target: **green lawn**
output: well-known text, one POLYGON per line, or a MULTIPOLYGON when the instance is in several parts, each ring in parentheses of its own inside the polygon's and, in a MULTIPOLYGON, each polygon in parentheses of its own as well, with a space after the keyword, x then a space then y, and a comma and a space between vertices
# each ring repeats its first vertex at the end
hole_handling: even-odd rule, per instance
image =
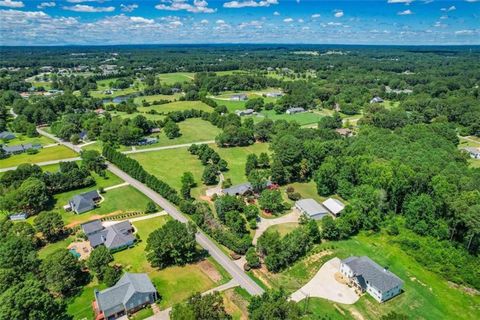
POLYGON ((143 115, 146 119, 154 121, 161 120, 162 120, 167 116, 160 114, 152 114, 145 112, 141 112, 129 113, 131 114, 124 112, 115 111, 111 112, 112 116, 117 116, 123 119, 130 119, 134 118, 139 115, 143 115))
MULTIPOLYGON (((365 254, 382 266, 386 266, 405 282, 403 293, 389 301, 382 303, 377 302, 366 293, 355 305, 340 305, 341 309, 348 312, 346 317, 352 317, 352 313, 361 314, 364 319, 377 319, 382 315, 392 311, 405 314, 412 319, 477 319, 480 311, 480 297, 471 295, 459 289, 454 288, 442 277, 427 270, 397 246, 391 242, 392 237, 382 234, 376 234, 362 233, 346 241, 330 242, 325 242, 315 248, 310 256, 299 261, 286 270, 278 274, 262 276, 271 285, 275 287, 283 287, 289 292, 295 291, 307 282, 324 262, 335 256, 343 259, 352 255, 361 256, 365 254), (321 256, 327 252, 331 254, 321 256)), ((308 308, 312 311, 320 312, 317 316, 323 315, 322 309, 333 313, 333 303, 319 299, 310 299, 308 308)))
MULTIPOLYGON (((161 270, 151 267, 146 258, 145 252, 146 242, 148 235, 171 219, 168 215, 151 219, 135 222, 134 225, 141 240, 134 248, 128 249, 114 254, 115 263, 119 263, 123 266, 125 271, 134 272, 147 272, 162 298, 160 305, 161 308, 168 307, 185 299, 195 292, 204 292, 226 281, 225 277, 216 283, 204 271, 198 264, 191 264, 183 266, 175 266, 166 268, 161 270)), ((208 259, 205 263, 209 263, 214 270, 217 266, 208 259)), ((224 272, 217 271, 223 276, 224 272)))
POLYGON ((146 96, 141 96, 134 98, 134 102, 137 104, 141 105, 143 101, 149 102, 150 103, 154 101, 166 100, 175 101, 173 100, 177 100, 183 95, 180 93, 174 93, 176 94, 169 95, 165 95, 161 94, 146 96))
POLYGON ((274 121, 279 120, 295 121, 301 125, 313 124, 318 123, 321 118, 324 117, 324 114, 316 112, 306 112, 289 115, 284 113, 280 114, 276 114, 276 112, 272 110, 265 110, 260 113, 264 117, 258 116, 253 118, 257 121, 260 121, 266 118, 270 119, 274 121))
POLYGON ((13 133, 17 136, 14 139, 6 141, 1 141, 0 143, 8 146, 12 146, 29 143, 36 144, 40 144, 43 146, 55 143, 55 141, 51 139, 44 136, 40 135, 36 137, 29 137, 23 134, 15 133, 13 133))
POLYGON ((178 190, 181 188, 181 176, 184 172, 188 171, 192 172, 198 185, 202 184, 201 179, 204 168, 196 156, 191 155, 187 150, 187 148, 178 148, 174 149, 170 149, 145 153, 131 154, 130 157, 139 161, 146 171, 156 176, 178 190))
POLYGON ((279 232, 280 235, 283 236, 297 228, 299 225, 299 224, 295 222, 290 222, 292 223, 285 223, 277 225, 270 226, 267 230, 268 232, 272 232, 276 231, 279 232))
POLYGON ((144 83, 136 79, 133 86, 125 89, 116 90, 111 94, 105 94, 104 91, 110 88, 110 83, 115 82, 117 78, 113 78, 109 79, 97 80, 97 89, 89 92, 92 97, 97 98, 114 98, 114 97, 127 95, 135 93, 142 91, 144 87, 144 83))
POLYGON ((67 311, 68 315, 72 316, 74 320, 93 319, 94 317, 94 312, 92 307, 92 303, 94 300, 94 289, 102 290, 106 288, 106 285, 98 283, 96 279, 94 280, 84 287, 78 295, 72 298, 67 301, 67 311))
POLYGON ((137 146, 137 149, 142 149, 163 146, 177 145, 182 144, 214 140, 217 135, 222 131, 210 123, 204 120, 197 118, 193 118, 178 123, 180 130, 181 136, 177 138, 170 139, 165 135, 163 131, 158 134, 153 134, 152 136, 158 137, 159 141, 154 144, 143 146, 137 146))
POLYGON ((263 152, 268 152, 269 145, 265 143, 257 143, 251 146, 243 147, 223 148, 213 147, 219 154, 221 158, 227 161, 229 170, 224 173, 225 177, 231 179, 233 184, 237 184, 241 183, 246 182, 247 179, 245 175, 245 166, 247 155, 253 153, 257 155, 263 152))
POLYGON ((135 211, 144 211, 149 200, 146 196, 131 186, 126 186, 110 190, 101 195, 106 199, 100 203, 98 208, 81 214, 76 214, 72 212, 65 212, 62 207, 69 202, 67 201, 77 194, 88 191, 98 189, 99 185, 94 187, 71 191, 59 194, 54 196, 55 200, 54 210, 60 212, 66 224, 75 224, 80 223, 97 218, 100 218, 105 215, 116 212, 135 211))
POLYGON ((157 77, 161 82, 170 85, 180 82, 180 83, 192 81, 194 77, 194 73, 184 72, 178 72, 174 73, 168 73, 158 74, 157 77))
POLYGON ((0 159, 0 168, 3 168, 17 166, 24 163, 36 163, 49 161, 54 160, 68 159, 69 158, 78 157, 78 154, 66 147, 62 146, 53 146, 55 147, 44 148, 40 149, 38 153, 33 155, 30 155, 26 153, 11 156, 5 159, 0 159))
POLYGON ((151 110, 155 110, 160 113, 167 113, 177 111, 189 110, 194 109, 200 110, 208 112, 212 112, 213 108, 200 101, 178 101, 169 103, 147 107, 138 107, 139 112, 147 112, 151 110))

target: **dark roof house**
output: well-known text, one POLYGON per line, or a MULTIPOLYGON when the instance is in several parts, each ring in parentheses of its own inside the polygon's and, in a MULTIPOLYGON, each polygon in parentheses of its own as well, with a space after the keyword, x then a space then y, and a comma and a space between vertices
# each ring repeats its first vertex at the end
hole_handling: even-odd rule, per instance
POLYGON ((250 183, 248 182, 245 183, 233 186, 230 187, 222 190, 223 194, 228 195, 234 196, 239 195, 244 195, 252 191, 252 187, 250 183))
POLYGON ((79 195, 75 195, 69 202, 69 206, 70 210, 74 211, 75 213, 80 214, 94 209, 97 201, 101 199, 101 198, 97 190, 93 190, 79 195))
POLYGON ((12 146, 7 146, 3 145, 2 148, 7 154, 19 154, 25 152, 30 149, 40 149, 42 146, 40 144, 36 144, 26 143, 28 144, 24 144, 12 146))
POLYGON ((115 285, 102 291, 95 290, 94 293, 95 297, 94 308, 96 316, 96 320, 111 319, 116 319, 135 312, 150 304, 154 303, 157 299, 157 292, 147 274, 143 273, 125 273, 115 285))
POLYGON ((128 221, 123 221, 112 225, 102 229, 98 230, 98 225, 94 225, 92 229, 96 231, 87 235, 90 245, 94 248, 100 245, 105 245, 105 247, 111 250, 123 248, 127 247, 135 243, 136 238, 133 234, 133 228, 132 224, 128 221))
POLYGON ((84 233, 88 236, 92 234, 96 233, 103 230, 104 228, 101 222, 101 220, 97 219, 98 220, 94 220, 81 224, 81 227, 84 233))
POLYGON ((16 137, 15 134, 12 133, 7 131, 2 131, 4 132, 0 132, 0 139, 6 140, 10 140, 15 138, 16 137))
POLYGON ((243 101, 248 99, 248 96, 246 94, 242 93, 240 94, 235 94, 230 97, 230 100, 235 101, 243 101))
POLYGON ((295 108, 290 108, 286 110, 286 114, 291 114, 289 115, 297 113, 305 112, 305 109, 301 107, 293 107, 295 108))
POLYGON ((370 294, 378 301, 382 302, 391 298, 401 292, 404 282, 394 274, 385 268, 379 265, 368 257, 366 256, 358 257, 352 256, 341 261, 341 272, 352 280, 354 284, 370 294))
POLYGON ((252 109, 246 109, 244 110, 236 110, 235 113, 236 114, 239 116, 252 115, 254 114, 254 110, 252 109))

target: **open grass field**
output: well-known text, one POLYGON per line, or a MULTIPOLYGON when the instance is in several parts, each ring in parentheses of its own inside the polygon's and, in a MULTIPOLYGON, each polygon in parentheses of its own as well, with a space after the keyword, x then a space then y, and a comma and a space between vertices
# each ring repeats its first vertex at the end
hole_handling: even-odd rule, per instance
POLYGON ((277 231, 282 236, 284 236, 295 229, 299 226, 299 224, 295 222, 290 222, 292 223, 287 223, 276 225, 270 226, 267 230, 266 232, 272 232, 277 231))
POLYGON ((196 156, 192 156, 187 150, 187 148, 177 148, 145 153, 131 154, 130 157, 139 161, 146 171, 154 175, 167 183, 175 189, 180 190, 181 186, 181 177, 184 172, 189 171, 194 175, 194 178, 198 185, 202 184, 201 179, 204 168, 196 156))
POLYGON ((208 112, 212 112, 214 109, 200 101, 178 101, 169 103, 147 107, 138 107, 139 112, 147 112, 151 110, 154 110, 160 113, 167 113, 177 111, 181 111, 194 109, 208 112))
POLYGON ((102 194, 104 201, 100 203, 98 207, 91 211, 86 212, 82 214, 76 214, 72 212, 65 212, 62 207, 66 204, 70 198, 77 194, 100 188, 98 186, 94 187, 71 191, 55 195, 55 199, 54 210, 60 212, 66 224, 71 225, 80 223, 101 217, 110 213, 132 211, 144 211, 149 200, 147 197, 131 186, 125 186, 107 191, 106 193, 102 194))
POLYGON ((159 140, 157 143, 145 146, 137 146, 136 149, 141 149, 164 146, 176 145, 197 142, 207 141, 214 140, 217 135, 222 131, 208 122, 198 118, 188 119, 177 124, 179 125, 181 136, 177 138, 171 139, 168 138, 163 131, 158 134, 151 135, 159 138, 159 140))
POLYGON ((224 276, 225 272, 217 270, 217 266, 208 259, 202 262, 183 266, 174 266, 159 270, 150 266, 145 254, 146 241, 149 234, 167 222, 170 218, 168 215, 151 219, 135 222, 134 224, 141 241, 133 248, 122 251, 114 254, 115 263, 121 264, 125 271, 134 272, 147 272, 162 298, 160 305, 161 309, 168 307, 185 299, 195 292, 204 292, 228 280, 224 276), (219 277, 217 281, 212 280, 211 275, 213 272, 219 277), (212 268, 208 272, 205 266, 212 268))
POLYGON ((23 134, 15 133, 16 137, 16 138, 4 142, 4 141, 0 142, 0 143, 5 144, 8 146, 12 146, 29 143, 36 144, 40 144, 43 146, 53 144, 55 143, 55 141, 51 139, 44 136, 40 135, 36 137, 29 137, 23 134))
POLYGON ((157 77, 161 82, 170 85, 180 82, 180 83, 192 81, 194 78, 194 73, 184 72, 178 72, 174 73, 170 73, 158 74, 157 77))
POLYGON ((261 112, 262 117, 254 117, 254 120, 259 121, 263 120, 264 118, 268 118, 274 121, 279 120, 295 121, 301 125, 316 124, 321 118, 325 116, 325 114, 314 112, 306 112, 289 115, 284 113, 280 114, 276 114, 274 110, 265 110, 261 112))
POLYGON ((19 154, 11 156, 5 159, 0 159, 0 168, 3 168, 17 166, 24 163, 36 163, 49 161, 54 160, 66 159, 75 157, 79 157, 76 153, 66 147, 62 146, 52 146, 54 147, 44 148, 40 149, 37 154, 30 155, 26 153, 19 154))
MULTIPOLYGON (((348 240, 335 242, 325 242, 315 248, 310 256, 302 259, 286 270, 278 274, 262 273, 257 277, 262 279, 270 286, 278 287, 282 286, 289 292, 295 291, 308 281, 317 271, 324 262, 335 256, 343 259, 352 255, 360 256, 367 255, 379 264, 387 267, 405 282, 403 293, 389 301, 381 304, 377 302, 367 294, 353 305, 340 305, 341 309, 347 312, 345 318, 351 317, 355 314, 359 314, 365 319, 376 319, 390 311, 405 314, 412 319, 472 319, 477 318, 480 311, 480 296, 474 296, 452 286, 443 278, 427 270, 397 246, 391 242, 392 237, 384 234, 376 234, 363 233, 348 240)), ((310 299, 308 308, 313 311, 325 309, 333 311, 331 307, 326 309, 325 304, 333 305, 333 303, 319 299, 310 299)))
POLYGON ((216 99, 214 97, 213 101, 214 99, 218 105, 222 105, 226 106, 229 112, 234 112, 237 110, 241 110, 245 109, 245 107, 246 101, 232 101, 228 100, 216 99))
MULTIPOLYGON (((117 116, 123 119, 130 119, 134 118, 139 115, 143 115, 146 119, 154 121, 162 120, 166 117, 165 116, 160 114, 150 114, 145 111, 146 112, 134 113, 129 113, 117 111, 113 111, 115 112, 111 112, 112 116, 117 116)), ((148 108, 144 108, 147 109, 148 111, 148 108)))
POLYGON ((180 93, 174 93, 176 94, 169 95, 165 95, 161 94, 146 96, 142 96, 134 98, 134 102, 137 104, 141 105, 142 102, 145 101, 150 103, 154 101, 166 100, 175 101, 173 100, 177 100, 183 95, 180 93))
POLYGON ((248 154, 254 154, 258 155, 263 152, 268 152, 269 145, 266 143, 257 143, 251 146, 243 147, 223 148, 213 147, 214 150, 218 152, 221 158, 227 161, 229 170, 224 173, 225 178, 230 178, 233 184, 237 184, 242 183, 247 181, 245 174, 245 165, 248 154))
POLYGON ((114 83, 118 78, 111 78, 109 79, 97 80, 97 90, 93 90, 89 92, 92 97, 97 98, 113 98, 118 96, 122 96, 132 94, 141 91, 144 87, 144 82, 137 80, 135 80, 133 86, 125 89, 116 90, 111 94, 105 94, 104 91, 111 88, 110 83, 114 83))

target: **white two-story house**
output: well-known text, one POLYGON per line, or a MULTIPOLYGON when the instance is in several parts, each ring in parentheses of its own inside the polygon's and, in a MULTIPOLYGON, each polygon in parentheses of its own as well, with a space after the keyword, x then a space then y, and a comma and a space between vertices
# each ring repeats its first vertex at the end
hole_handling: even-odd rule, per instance
POLYGON ((340 270, 341 273, 350 280, 351 284, 363 292, 367 292, 375 299, 380 302, 388 300, 401 293, 403 286, 403 281, 394 274, 386 269, 382 267, 366 256, 358 257, 353 256, 341 261, 340 270))

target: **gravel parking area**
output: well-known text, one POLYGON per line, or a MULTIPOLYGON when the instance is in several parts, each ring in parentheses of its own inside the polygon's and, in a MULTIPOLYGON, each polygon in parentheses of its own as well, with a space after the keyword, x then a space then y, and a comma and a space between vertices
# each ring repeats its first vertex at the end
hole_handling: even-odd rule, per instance
POLYGON ((307 297, 317 297, 326 299, 343 304, 353 304, 360 298, 353 289, 344 284, 342 284, 335 279, 335 273, 339 272, 340 264, 340 259, 335 257, 324 264, 313 278, 304 286, 292 294, 291 299, 298 302, 307 297))

